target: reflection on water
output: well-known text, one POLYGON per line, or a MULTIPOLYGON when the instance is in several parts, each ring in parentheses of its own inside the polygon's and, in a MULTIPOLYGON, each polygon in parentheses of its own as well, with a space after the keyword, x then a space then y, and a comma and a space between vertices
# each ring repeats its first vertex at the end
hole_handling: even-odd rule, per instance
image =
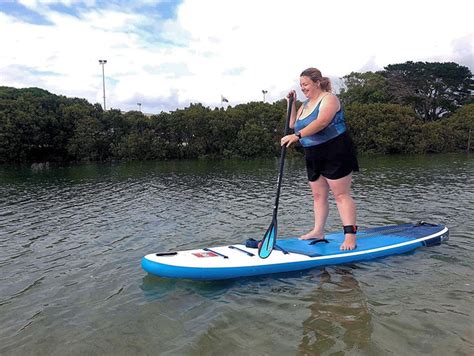
MULTIPOLYGON (((78 165, 67 167, 0 167, 0 354, 170 354, 330 354, 334 353, 371 354, 389 353, 400 354, 470 354, 473 348, 473 252, 474 160, 465 155, 361 157, 361 172, 354 178, 354 196, 358 204, 359 225, 365 227, 422 220, 448 224, 451 230, 450 243, 437 247, 422 249, 416 253, 353 265, 219 282, 196 282, 164 279, 146 275, 140 268, 140 257, 153 251, 174 250, 240 242, 250 237, 261 238, 271 219, 278 166, 278 160, 244 161, 184 161, 78 165)), ((302 159, 291 159, 286 165, 279 211, 279 236, 294 236, 306 231, 312 224, 312 205, 302 159)), ((332 200, 328 229, 339 229, 341 224, 332 200)))
POLYGON ((298 349, 302 354, 311 355, 322 353, 333 353, 341 350, 348 351, 368 351, 371 345, 372 325, 371 315, 367 303, 366 298, 357 281, 352 275, 350 269, 338 269, 332 274, 325 271, 321 276, 320 282, 314 292, 308 298, 313 302, 310 307, 311 316, 303 322, 304 334, 298 349))

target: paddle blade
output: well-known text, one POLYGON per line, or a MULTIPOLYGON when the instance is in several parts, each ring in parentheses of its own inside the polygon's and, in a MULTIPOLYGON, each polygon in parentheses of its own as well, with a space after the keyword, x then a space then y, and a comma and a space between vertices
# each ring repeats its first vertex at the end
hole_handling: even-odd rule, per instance
POLYGON ((261 243, 258 251, 259 257, 264 259, 268 257, 271 253, 275 245, 277 233, 277 226, 276 221, 272 221, 271 225, 270 226, 267 230, 261 243))

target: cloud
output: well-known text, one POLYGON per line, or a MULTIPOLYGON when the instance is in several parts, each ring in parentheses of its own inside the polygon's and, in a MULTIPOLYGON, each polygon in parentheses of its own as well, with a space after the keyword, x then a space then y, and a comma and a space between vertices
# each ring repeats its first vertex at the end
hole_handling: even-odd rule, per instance
POLYGON ((42 71, 35 68, 23 65, 12 64, 4 67, 2 74, 1 81, 4 83, 11 83, 8 85, 15 86, 37 86, 46 85, 46 81, 42 80, 41 78, 46 78, 50 76, 60 76, 59 74, 54 72, 48 71, 42 71), (40 81, 38 85, 38 78, 40 77, 40 81))
POLYGON ((384 69, 380 67, 379 67, 376 62, 376 57, 375 55, 371 57, 370 57, 368 61, 360 68, 355 71, 360 72, 366 72, 370 71, 374 72, 384 69))
POLYGON ((474 34, 470 34, 463 37, 457 38, 452 41, 453 54, 452 59, 455 62, 468 67, 473 71, 474 59, 474 52, 473 48, 474 38, 474 34))
POLYGON ((105 66, 107 106, 127 110, 136 110, 136 102, 142 102, 142 111, 155 112, 188 106, 190 102, 201 102, 207 106, 220 106, 220 94, 229 97, 231 105, 262 99, 261 89, 268 90, 266 101, 280 100, 290 88, 298 88, 298 75, 305 68, 316 65, 325 75, 336 79, 353 71, 378 70, 389 64, 420 60, 453 61, 466 65, 472 70, 473 33, 468 2, 452 0, 449 7, 442 1, 412 1, 404 0, 385 2, 337 0, 330 2, 304 1, 283 2, 273 1, 232 1, 186 0, 181 2, 141 0, 137 1, 22 0, 16 4, 43 19, 43 23, 36 23, 9 11, 0 12, 0 30, 13 36, 0 36, 0 47, 9 49, 0 55, 0 77, 2 85, 23 86, 38 86, 56 93, 84 97, 92 102, 102 102, 102 73, 97 59, 108 59, 105 66))

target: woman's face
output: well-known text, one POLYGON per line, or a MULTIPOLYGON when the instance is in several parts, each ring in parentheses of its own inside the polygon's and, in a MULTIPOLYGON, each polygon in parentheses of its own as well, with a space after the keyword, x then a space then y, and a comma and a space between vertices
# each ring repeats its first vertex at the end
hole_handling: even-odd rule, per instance
POLYGON ((318 91, 319 87, 318 83, 313 82, 310 78, 310 77, 305 76, 301 76, 300 79, 300 86, 301 90, 306 97, 309 98, 316 96, 319 92, 318 91))

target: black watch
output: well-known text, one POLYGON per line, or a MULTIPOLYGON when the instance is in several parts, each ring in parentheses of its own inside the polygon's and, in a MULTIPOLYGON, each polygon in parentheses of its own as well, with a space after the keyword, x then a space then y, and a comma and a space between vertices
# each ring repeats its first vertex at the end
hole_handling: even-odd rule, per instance
POLYGON ((302 132, 295 132, 295 135, 299 138, 297 139, 301 139, 302 138, 301 133, 302 132))

